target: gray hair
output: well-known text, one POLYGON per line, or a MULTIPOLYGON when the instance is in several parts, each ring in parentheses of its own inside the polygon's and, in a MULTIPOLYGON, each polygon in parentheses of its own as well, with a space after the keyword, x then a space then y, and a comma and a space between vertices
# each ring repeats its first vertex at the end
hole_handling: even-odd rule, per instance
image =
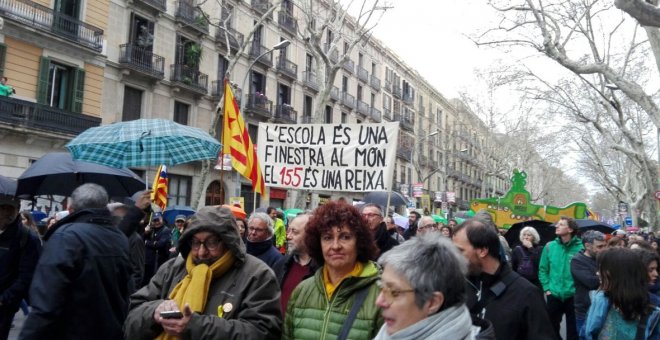
POLYGON ((312 214, 308 212, 302 212, 304 213, 300 213, 293 217, 292 219, 288 220, 288 224, 290 224, 297 219, 302 217, 306 217, 308 220, 312 215, 312 214))
POLYGON ((363 212, 365 208, 370 207, 374 207, 378 209, 378 213, 379 211, 381 218, 383 215, 383 209, 380 205, 373 203, 368 203, 361 206, 360 211, 361 212, 363 212))
POLYGON ((424 226, 426 223, 421 222, 424 221, 435 225, 436 223, 434 219, 430 216, 425 215, 421 217, 418 222, 418 226, 424 226))
POLYGON ((261 212, 255 212, 250 215, 250 216, 248 220, 248 226, 252 220, 255 219, 261 220, 267 223, 268 231, 268 232, 271 238, 274 234, 274 223, 272 219, 267 213, 261 212))
POLYGON ((377 262, 383 267, 388 266, 408 281, 415 291, 415 303, 419 308, 423 308, 424 304, 431 299, 435 292, 441 292, 445 300, 440 310, 461 304, 465 301, 465 288, 464 277, 467 272, 467 261, 459 252, 452 242, 438 233, 428 233, 413 238, 383 254, 377 262))
POLYGON ((539 243, 540 241, 540 236, 537 230, 534 228, 530 226, 525 226, 521 231, 519 235, 519 238, 522 243, 525 232, 531 235, 532 235, 533 239, 532 243, 535 245, 539 243))
POLYGON ((587 230, 587 231, 583 233, 581 238, 584 245, 585 244, 591 244, 595 241, 605 241, 605 236, 602 232, 595 230, 587 230))
POLYGON ((109 198, 106 190, 100 185, 92 183, 86 183, 76 188, 72 193, 69 200, 70 208, 75 211, 86 209, 97 209, 106 208, 109 201, 109 198))

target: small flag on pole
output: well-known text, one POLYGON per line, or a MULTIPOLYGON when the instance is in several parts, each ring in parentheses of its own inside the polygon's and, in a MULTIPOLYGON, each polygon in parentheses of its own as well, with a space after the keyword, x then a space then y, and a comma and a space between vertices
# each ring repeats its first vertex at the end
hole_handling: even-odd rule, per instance
POLYGON ((168 181, 167 168, 165 165, 161 165, 158 170, 153 182, 151 198, 152 202, 161 208, 161 212, 166 209, 168 200, 168 181))
POLYGON ((229 85, 229 81, 225 79, 224 83, 225 91, 224 97, 223 132, 223 153, 231 156, 231 162, 234 169, 246 178, 251 180, 253 188, 255 193, 263 194, 264 190, 264 182, 263 178, 257 157, 257 153, 246 128, 236 101, 229 85))

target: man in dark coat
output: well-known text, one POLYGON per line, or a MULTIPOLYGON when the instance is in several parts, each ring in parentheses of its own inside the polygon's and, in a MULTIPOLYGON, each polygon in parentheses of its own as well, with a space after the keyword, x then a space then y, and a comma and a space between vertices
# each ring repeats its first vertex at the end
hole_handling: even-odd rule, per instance
POLYGON ((89 183, 76 188, 71 195, 69 207, 71 213, 48 231, 44 237, 45 245, 35 273, 30 292, 32 310, 28 316, 20 336, 22 340, 37 339, 122 339, 122 328, 128 309, 128 296, 131 285, 130 278, 130 264, 128 258, 128 242, 126 236, 114 226, 114 221, 107 208, 108 200, 107 192, 100 185, 89 183))
POLYGON ((571 259, 571 274, 574 280, 576 292, 574 298, 574 303, 576 323, 576 330, 579 333, 586 319, 586 315, 591 303, 590 302, 589 291, 597 289, 600 283, 597 273, 598 269, 596 257, 601 251, 605 249, 607 244, 603 233, 593 230, 589 230, 582 235, 583 249, 571 259))
POLYGON ((399 244, 399 242, 390 236, 383 218, 383 213, 380 205, 369 203, 362 206, 361 211, 362 216, 366 219, 372 235, 380 252, 379 256, 399 244))
POLYGON ((502 340, 534 339, 543 340, 555 340, 557 337, 550 323, 541 291, 535 286, 515 272, 508 266, 500 261, 500 242, 497 234, 494 229, 475 219, 470 219, 456 228, 453 239, 454 243, 468 261, 468 276, 466 280, 467 296, 466 304, 472 314, 488 320, 493 324, 497 339, 502 340))
POLYGON ((275 264, 273 269, 276 275, 281 288, 281 307, 283 317, 286 310, 287 304, 290 296, 293 291, 301 281, 309 277, 313 276, 318 267, 314 262, 308 253, 304 243, 306 226, 311 214, 303 214, 297 216, 290 220, 287 232, 287 255, 275 264))
POLYGON ((152 216, 151 224, 147 227, 144 235, 145 253, 145 267, 144 272, 143 285, 146 285, 161 265, 169 259, 169 252, 171 241, 171 229, 163 224, 162 212, 154 212, 152 216))
POLYGON ((22 299, 27 299, 28 292, 41 250, 41 242, 36 234, 23 226, 20 221, 19 212, 20 201, 16 198, 0 194, 0 339, 7 339, 14 315, 18 310, 22 299))
POLYGON ((252 255, 260 259, 270 267, 273 268, 276 263, 282 258, 282 255, 273 243, 274 231, 274 222, 267 213, 260 212, 254 212, 250 217, 248 221, 247 236, 247 240, 246 245, 248 254, 252 255))

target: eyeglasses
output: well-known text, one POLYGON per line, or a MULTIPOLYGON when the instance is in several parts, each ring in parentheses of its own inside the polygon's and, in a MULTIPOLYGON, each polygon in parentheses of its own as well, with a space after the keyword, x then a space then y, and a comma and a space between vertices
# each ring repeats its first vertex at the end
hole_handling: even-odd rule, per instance
POLYGON ((376 283, 377 285, 380 289, 387 303, 390 304, 397 298, 403 294, 408 293, 413 293, 417 290, 413 289, 401 290, 397 289, 393 289, 385 286, 381 280, 378 280, 376 283))
POLYGON ((432 230, 437 228, 435 224, 426 224, 428 225, 420 226, 419 225, 418 230, 423 230, 428 228, 432 230))
POLYGON ((250 232, 261 233, 266 231, 266 228, 262 228, 248 227, 248 232, 250 232))
POLYGON ((203 245, 207 250, 211 251, 216 250, 219 248, 220 244, 221 243, 219 239, 215 238, 210 238, 203 241, 194 238, 190 240, 190 245, 193 250, 198 250, 203 245))
POLYGON ((380 217, 382 215, 375 213, 362 213, 362 217, 363 216, 367 218, 376 217, 376 216, 380 217))

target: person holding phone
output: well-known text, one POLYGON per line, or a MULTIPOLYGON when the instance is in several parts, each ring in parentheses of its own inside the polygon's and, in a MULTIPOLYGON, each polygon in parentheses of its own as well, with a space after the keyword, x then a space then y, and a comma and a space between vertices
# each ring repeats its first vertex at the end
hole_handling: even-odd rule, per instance
POLYGON ((131 296, 128 316, 124 325, 124 334, 126 339, 279 339, 282 319, 280 308, 280 292, 276 277, 267 265, 260 260, 246 253, 245 246, 241 240, 235 218, 227 207, 209 206, 201 209, 190 219, 188 228, 181 236, 178 247, 181 256, 171 259, 162 265, 148 284, 131 296))

